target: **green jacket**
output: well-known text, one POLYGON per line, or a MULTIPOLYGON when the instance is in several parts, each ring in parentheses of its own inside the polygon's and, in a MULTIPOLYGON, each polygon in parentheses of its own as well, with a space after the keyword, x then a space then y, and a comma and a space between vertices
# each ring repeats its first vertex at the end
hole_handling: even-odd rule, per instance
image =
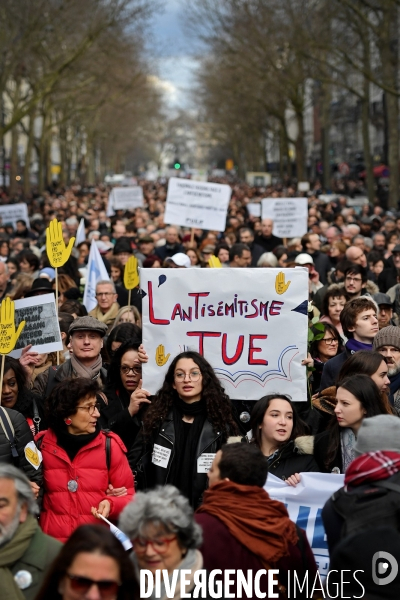
POLYGON ((22 590, 26 600, 34 600, 42 584, 44 578, 49 567, 58 554, 63 544, 57 540, 43 533, 39 526, 32 538, 31 542, 24 555, 15 564, 11 570, 14 576, 18 571, 28 571, 32 576, 32 584, 26 589, 22 590))

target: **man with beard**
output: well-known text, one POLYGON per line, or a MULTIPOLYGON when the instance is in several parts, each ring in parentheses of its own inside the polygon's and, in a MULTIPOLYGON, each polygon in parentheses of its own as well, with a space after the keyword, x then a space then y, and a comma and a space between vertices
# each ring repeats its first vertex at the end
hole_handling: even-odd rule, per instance
POLYGON ((1 463, 0 468, 0 597, 5 600, 31 600, 35 598, 45 576, 48 568, 62 547, 60 542, 42 532, 38 524, 36 516, 39 510, 33 495, 29 481, 21 471, 13 466, 1 463))
POLYGON ((388 376, 390 380, 390 391, 389 400, 400 416, 400 328, 395 326, 387 326, 380 330, 375 337, 373 341, 373 349, 376 350, 385 357, 388 367, 388 376))

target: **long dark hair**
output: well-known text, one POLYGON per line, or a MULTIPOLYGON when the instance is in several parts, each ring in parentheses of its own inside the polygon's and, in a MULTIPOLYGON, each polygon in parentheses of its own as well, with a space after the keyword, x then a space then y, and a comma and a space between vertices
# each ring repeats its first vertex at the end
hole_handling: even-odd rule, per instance
POLYGON ((111 360, 115 352, 112 349, 112 342, 119 342, 123 343, 129 340, 136 339, 141 341, 142 337, 142 333, 141 329, 138 325, 131 323, 120 323, 111 330, 107 338, 106 344, 105 344, 108 357, 108 360, 111 360))
POLYGON ((6 355, 4 363, 4 374, 6 374, 8 370, 13 370, 18 388, 18 395, 16 403, 12 408, 27 416, 27 412, 29 412, 32 404, 32 399, 33 395, 27 385, 27 376, 25 371, 19 361, 6 355))
POLYGON ((105 392, 108 390, 118 390, 120 391, 124 389, 121 378, 120 372, 120 368, 123 355, 130 350, 138 351, 138 349, 141 343, 141 340, 135 339, 129 339, 122 344, 115 352, 113 356, 109 367, 107 373, 107 379, 106 383, 105 392))
POLYGON ((254 404, 249 425, 252 432, 252 442, 260 448, 262 447, 262 435, 260 427, 262 425, 265 414, 272 400, 278 399, 286 401, 290 406, 293 412, 293 425, 292 432, 288 440, 285 441, 281 444, 283 445, 299 436, 303 435, 307 432, 307 428, 305 424, 298 415, 294 405, 288 397, 282 394, 270 394, 263 397, 254 404))
MULTIPOLYGON (((364 419, 381 414, 392 414, 388 409, 383 400, 380 394, 377 386, 369 376, 364 374, 356 374, 341 381, 337 386, 346 390, 352 394, 361 404, 366 413, 364 419)), ((335 415, 328 426, 329 436, 328 448, 325 461, 325 465, 328 470, 338 451, 340 444, 340 428, 335 415)))
POLYGON ((62 548, 53 562, 35 600, 62 600, 62 596, 58 590, 60 583, 78 554, 83 553, 91 553, 111 557, 119 565, 121 585, 116 600, 134 600, 139 597, 137 584, 135 579, 133 565, 122 545, 117 539, 106 527, 99 525, 83 525, 77 528, 62 548))
POLYGON ((143 421, 144 429, 144 436, 149 439, 152 435, 160 426, 165 419, 172 406, 177 393, 173 387, 175 370, 177 362, 181 359, 192 359, 199 368, 202 374, 202 397, 206 402, 207 417, 215 430, 223 432, 223 438, 227 439, 229 433, 237 434, 238 429, 232 415, 231 401, 225 392, 212 367, 205 358, 198 353, 193 351, 186 351, 177 355, 171 363, 165 377, 164 383, 153 399, 151 404, 146 413, 143 421))

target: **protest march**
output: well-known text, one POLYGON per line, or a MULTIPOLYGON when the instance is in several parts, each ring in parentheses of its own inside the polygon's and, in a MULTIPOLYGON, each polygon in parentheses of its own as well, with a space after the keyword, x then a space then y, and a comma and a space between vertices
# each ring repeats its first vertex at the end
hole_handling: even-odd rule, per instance
POLYGON ((397 575, 400 450, 400 217, 368 205, 358 213, 340 193, 326 201, 316 181, 300 188, 171 178, 165 182, 137 181, 136 188, 100 185, 90 190, 72 188, 50 191, 26 204, 26 218, 0 224, 0 527, 1 598, 133 598, 202 597, 292 598, 377 597, 364 591, 381 584, 393 587, 397 575))

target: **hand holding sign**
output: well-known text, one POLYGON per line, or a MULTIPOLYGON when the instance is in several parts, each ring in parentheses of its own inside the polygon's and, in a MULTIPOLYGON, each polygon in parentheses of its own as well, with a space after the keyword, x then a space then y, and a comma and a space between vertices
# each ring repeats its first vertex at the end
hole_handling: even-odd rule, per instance
POLYGON ((165 354, 165 350, 164 345, 161 344, 157 347, 156 352, 156 364, 161 367, 161 366, 165 365, 168 360, 170 356, 170 352, 166 357, 165 354))
POLYGON ((222 268, 222 265, 218 257, 217 257, 213 255, 209 258, 208 263, 209 267, 212 268, 222 268))
POLYGON ((61 223, 55 219, 50 222, 48 229, 46 227, 46 250, 51 266, 55 268, 61 267, 66 263, 69 258, 75 241, 75 237, 71 238, 67 247, 66 246, 64 241, 61 223))
POLYGON ((124 285, 127 290, 131 290, 135 288, 139 283, 138 266, 138 262, 135 256, 131 256, 128 260, 125 266, 124 275, 124 285))
POLYGON ((277 294, 281 295, 285 293, 289 287, 291 280, 286 283, 285 282, 285 276, 283 272, 280 272, 276 277, 275 285, 275 289, 277 293, 277 294))
POLYGON ((0 308, 0 354, 4 355, 8 354, 13 350, 22 331, 26 323, 25 320, 21 322, 16 331, 15 324, 15 311, 14 302, 8 297, 2 301, 0 308))

